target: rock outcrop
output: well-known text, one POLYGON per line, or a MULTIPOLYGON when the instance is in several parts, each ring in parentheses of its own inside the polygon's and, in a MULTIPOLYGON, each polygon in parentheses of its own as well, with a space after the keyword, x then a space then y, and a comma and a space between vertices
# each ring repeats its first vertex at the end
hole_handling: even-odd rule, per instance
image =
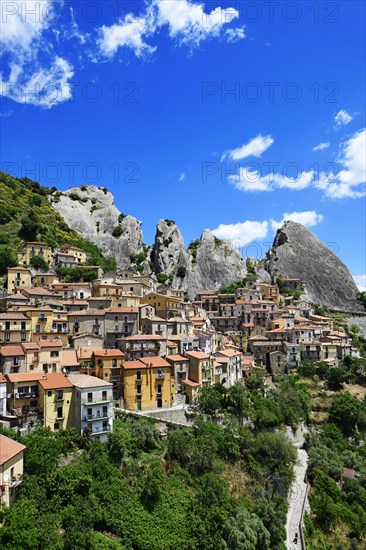
POLYGON ((180 288, 187 292, 192 299, 198 291, 207 290, 216 290, 221 286, 243 278, 247 274, 246 264, 240 253, 232 247, 231 242, 218 240, 210 230, 205 230, 199 240, 194 241, 186 248, 181 234, 175 223, 169 220, 160 220, 157 227, 153 256, 155 269, 170 276, 174 288, 180 288))
POLYGON ((105 255, 115 257, 119 267, 126 268, 131 265, 130 255, 142 252, 143 237, 141 229, 141 222, 131 216, 122 214, 115 205, 113 195, 104 188, 100 188, 93 186, 82 186, 70 189, 62 193, 58 192, 51 196, 51 204, 63 217, 68 225, 80 233, 83 237, 99 246, 105 255))
POLYGON ((310 231, 301 224, 288 221, 278 230, 272 247, 267 256, 266 269, 271 275, 274 280, 281 275, 294 278, 300 278, 305 284, 306 292, 305 299, 312 303, 324 305, 330 309, 335 310, 354 312, 364 312, 364 308, 357 298, 358 290, 348 269, 336 255, 310 231))

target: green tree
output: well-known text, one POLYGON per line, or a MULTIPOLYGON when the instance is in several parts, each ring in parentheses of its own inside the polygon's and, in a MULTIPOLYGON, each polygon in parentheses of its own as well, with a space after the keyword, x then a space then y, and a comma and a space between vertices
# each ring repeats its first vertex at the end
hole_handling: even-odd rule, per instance
POLYGON ((2 275, 6 274, 7 270, 7 268, 17 266, 17 258, 13 251, 13 250, 10 246, 6 245, 0 245, 0 275, 2 275))
POLYGON ((40 256, 33 256, 30 260, 29 265, 35 269, 38 270, 45 272, 48 270, 49 266, 47 262, 40 256))
POLYGON ((37 219, 33 217, 26 215, 21 218, 21 226, 19 232, 19 236, 23 239, 27 241, 34 241, 37 239, 37 235, 40 228, 37 219))
POLYGON ((214 387, 210 386, 200 388, 195 403, 199 410, 206 414, 211 415, 216 413, 221 407, 221 395, 214 387))
POLYGON ((329 413, 329 421, 339 426, 343 433, 348 436, 352 435, 354 432, 360 410, 360 402, 348 392, 345 392, 344 394, 334 397, 329 413))

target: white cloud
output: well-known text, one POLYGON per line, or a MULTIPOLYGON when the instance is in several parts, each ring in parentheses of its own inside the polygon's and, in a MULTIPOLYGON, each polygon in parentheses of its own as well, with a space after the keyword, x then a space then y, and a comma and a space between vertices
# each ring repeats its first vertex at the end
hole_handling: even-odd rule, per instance
POLYGON ((261 222, 255 221, 244 221, 246 222, 231 224, 221 224, 211 232, 218 238, 231 241, 235 245, 243 246, 257 240, 265 238, 268 232, 268 222, 266 221, 261 222))
POLYGON ((207 14, 204 10, 204 4, 195 4, 185 0, 174 1, 170 0, 155 0, 154 4, 158 7, 158 26, 169 25, 169 36, 177 39, 180 44, 188 44, 192 46, 197 46, 203 40, 212 37, 218 37, 223 26, 239 17, 238 11, 233 8, 225 8, 217 7, 207 14))
POLYGON ((0 44, 8 51, 16 52, 28 50, 35 39, 39 38, 43 30, 48 26, 52 19, 52 8, 53 0, 11 0, 11 2, 0 2, 0 8, 2 27, 0 35, 0 44))
POLYGON ((52 45, 49 41, 46 32, 55 20, 57 15, 55 10, 56 2, 52 0, 13 0, 9 2, 1 2, 1 14, 3 25, 0 42, 4 56, 2 60, 3 72, 0 72, 0 95, 7 97, 16 102, 48 108, 70 99, 72 94, 71 85, 71 80, 74 74, 73 68, 67 60, 60 56, 54 55, 52 45), (41 55, 48 54, 48 62, 40 61, 41 55))
POLYGON ((184 172, 182 172, 179 177, 179 180, 177 181, 182 182, 184 181, 186 177, 186 173, 184 172))
POLYGON ((143 37, 150 35, 154 28, 154 22, 150 20, 149 16, 136 18, 132 14, 128 14, 125 18, 120 20, 119 24, 115 24, 110 27, 103 25, 100 30, 100 38, 98 43, 101 50, 104 55, 109 57, 113 56, 120 47, 127 47, 133 50, 136 56, 140 58, 152 54, 156 49, 145 42, 143 37))
POLYGON ((225 32, 224 36, 226 36, 229 43, 234 43, 246 37, 245 31, 245 27, 243 26, 244 27, 230 28, 225 31, 225 32))
MULTIPOLYGON (((169 36, 180 45, 188 45, 191 49, 199 45, 201 41, 220 36, 223 27, 239 17, 238 11, 233 8, 224 8, 218 7, 206 14, 203 4, 196 4, 186 0, 154 0, 139 17, 129 13, 117 23, 110 26, 103 25, 99 30, 100 37, 98 43, 101 53, 105 56, 110 57, 114 55, 119 48, 126 47, 132 49, 137 57, 143 58, 154 52, 156 47, 146 43, 146 38, 150 37, 164 27, 168 27, 169 36)), ((231 42, 245 38, 244 28, 228 29, 224 36, 231 42)))
POLYGON ((71 84, 71 80, 74 74, 72 66, 64 59, 60 57, 55 57, 49 67, 44 67, 32 65, 28 70, 26 66, 12 65, 11 69, 11 73, 8 81, 4 81, 0 74, 0 95, 6 96, 19 103, 30 104, 45 108, 50 108, 71 98, 72 94, 71 84))
POLYGON ((260 134, 254 138, 246 144, 232 150, 224 153, 221 158, 222 162, 225 158, 229 158, 233 160, 242 160, 250 156, 260 157, 274 142, 274 140, 271 135, 263 136, 260 134))
POLYGON ((362 292, 366 291, 366 274, 362 274, 358 275, 353 275, 353 278, 357 286, 359 291, 362 292))
POLYGON ((274 174, 270 176, 275 186, 281 188, 287 188, 293 190, 302 190, 310 186, 313 180, 315 172, 311 170, 307 172, 305 171, 298 173, 297 177, 293 177, 285 176, 281 174, 274 174))
POLYGON ((337 160, 341 168, 338 172, 321 173, 315 187, 323 190, 326 196, 334 199, 351 198, 360 198, 366 196, 366 191, 365 187, 366 181, 366 160, 365 156, 366 144, 366 129, 362 129, 354 134, 342 144, 337 160))
POLYGON ((334 119, 335 125, 335 129, 339 129, 340 127, 348 124, 352 121, 353 117, 353 116, 344 109, 342 109, 336 114, 334 119))
POLYGON ((272 191, 273 189, 270 184, 270 180, 269 176, 262 176, 258 171, 254 170, 250 170, 245 167, 240 167, 238 175, 231 175, 227 178, 234 184, 235 188, 241 191, 253 192, 258 191, 272 191))
POLYGON ((276 221, 272 219, 270 221, 272 229, 275 231, 283 225, 285 221, 292 221, 303 224, 307 227, 312 227, 323 221, 324 217, 320 214, 313 210, 314 211, 309 211, 297 212, 295 211, 291 213, 284 213, 281 221, 276 221))
POLYGON ((241 191, 253 192, 256 191, 272 191, 276 188, 287 188, 293 190, 302 190, 310 186, 314 177, 314 172, 312 171, 299 173, 297 177, 294 178, 277 173, 270 173, 264 176, 262 176, 258 170, 251 170, 244 166, 245 167, 240 167, 238 175, 230 175, 228 178, 231 183, 234 184, 235 188, 241 191))
POLYGON ((311 150, 315 151, 319 151, 327 149, 330 147, 330 142, 322 142, 320 143, 311 150))

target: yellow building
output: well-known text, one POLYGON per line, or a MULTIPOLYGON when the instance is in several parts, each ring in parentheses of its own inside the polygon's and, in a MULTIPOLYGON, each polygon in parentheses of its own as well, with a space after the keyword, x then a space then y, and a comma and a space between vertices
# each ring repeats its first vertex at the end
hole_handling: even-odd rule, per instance
POLYGON ((25 446, 12 439, 0 434, 0 503, 9 506, 15 502, 17 487, 21 484, 23 476, 23 455, 26 448, 25 446))
POLYGON ((23 251, 17 255, 19 265, 25 266, 29 265, 32 257, 38 256, 42 258, 50 265, 53 259, 52 256, 52 251, 50 247, 46 243, 42 242, 26 242, 24 245, 23 251))
POLYGON ((141 410, 151 408, 171 407, 175 390, 175 383, 171 365, 161 357, 155 356, 141 358, 137 360, 125 362, 122 368, 124 408, 132 410, 141 410))
POLYGON ((24 267, 11 267, 13 268, 8 268, 7 273, 7 285, 8 293, 16 293, 19 288, 24 287, 28 287, 32 286, 32 278, 31 273, 29 269, 24 267))
POLYGON ((58 373, 45 375, 39 380, 39 405, 43 418, 44 426, 49 428, 53 431, 61 429, 67 429, 73 427, 73 385, 65 374, 58 373))
POLYGON ((47 288, 51 285, 59 283, 59 278, 56 274, 52 273, 39 273, 34 276, 34 286, 37 287, 41 286, 43 287, 47 287, 47 288))
POLYGON ((31 339, 31 321, 22 312, 16 311, 9 311, 4 313, 0 313, 0 343, 14 343, 29 342, 31 339))
POLYGON ((66 311, 54 310, 47 306, 41 307, 29 307, 24 310, 24 314, 31 320, 31 340, 35 342, 45 338, 59 338, 64 346, 66 346, 68 342, 68 320, 66 311))
POLYGON ((29 420, 33 417, 36 418, 39 411, 39 403, 38 399, 39 395, 38 381, 43 377, 43 373, 39 372, 28 372, 24 373, 15 373, 6 375, 7 383, 7 410, 24 421, 29 420))
POLYGON ((45 373, 57 373, 61 372, 61 358, 62 342, 59 340, 38 340, 39 352, 39 356, 38 360, 39 368, 45 373))
POLYGON ((182 300, 173 296, 169 296, 158 293, 152 292, 141 298, 141 304, 146 304, 155 308, 156 314, 158 317, 162 317, 166 319, 173 317, 181 313, 182 307, 182 300))
POLYGON ((74 258, 77 263, 81 264, 85 264, 87 259, 87 255, 86 254, 81 248, 71 245, 67 244, 64 244, 59 248, 62 254, 65 254, 74 258))
MULTIPOLYGON (((83 360, 85 364, 80 367, 80 374, 87 374, 98 377, 100 379, 113 383, 113 399, 117 400, 121 391, 122 373, 122 369, 125 358, 124 353, 118 349, 114 349, 92 348, 93 350, 89 358, 84 352, 83 360)), ((81 351, 86 348, 80 348, 81 351)))
POLYGON ((119 297, 116 297, 112 296, 111 301, 111 305, 113 308, 124 307, 138 307, 140 304, 141 296, 137 295, 130 293, 132 294, 125 294, 119 297))
POLYGON ((189 380, 197 383, 201 386, 207 387, 213 385, 215 382, 215 359, 211 357, 207 354, 203 352, 189 351, 191 352, 186 352, 186 357, 188 357, 190 363, 189 370, 189 380))

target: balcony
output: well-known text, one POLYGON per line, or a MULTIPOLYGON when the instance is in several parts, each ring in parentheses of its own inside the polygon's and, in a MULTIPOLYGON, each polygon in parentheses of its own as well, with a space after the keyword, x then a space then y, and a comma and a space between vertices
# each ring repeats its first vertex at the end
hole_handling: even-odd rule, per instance
POLYGON ((112 399, 112 397, 108 397, 108 395, 106 399, 101 398, 103 397, 97 398, 99 397, 94 398, 91 400, 87 399, 83 399, 81 400, 81 404, 86 405, 91 405, 103 403, 109 403, 112 399))
POLYGON ((110 432, 112 430, 112 426, 108 425, 109 426, 100 427, 96 427, 92 429, 92 435, 96 434, 97 433, 103 433, 110 432))
POLYGON ((47 317, 39 316, 38 319, 39 322, 47 322, 47 317))
POLYGON ((163 373, 157 373, 156 375, 156 379, 160 380, 163 379, 164 379, 165 375, 165 373, 161 372, 163 373))
POLYGON ((31 398, 35 398, 39 396, 38 390, 37 392, 28 392, 16 393, 15 396, 16 399, 31 398))
POLYGON ((104 419, 109 418, 113 415, 107 411, 106 413, 104 413, 93 415, 87 415, 83 417, 83 421, 92 421, 104 419))

